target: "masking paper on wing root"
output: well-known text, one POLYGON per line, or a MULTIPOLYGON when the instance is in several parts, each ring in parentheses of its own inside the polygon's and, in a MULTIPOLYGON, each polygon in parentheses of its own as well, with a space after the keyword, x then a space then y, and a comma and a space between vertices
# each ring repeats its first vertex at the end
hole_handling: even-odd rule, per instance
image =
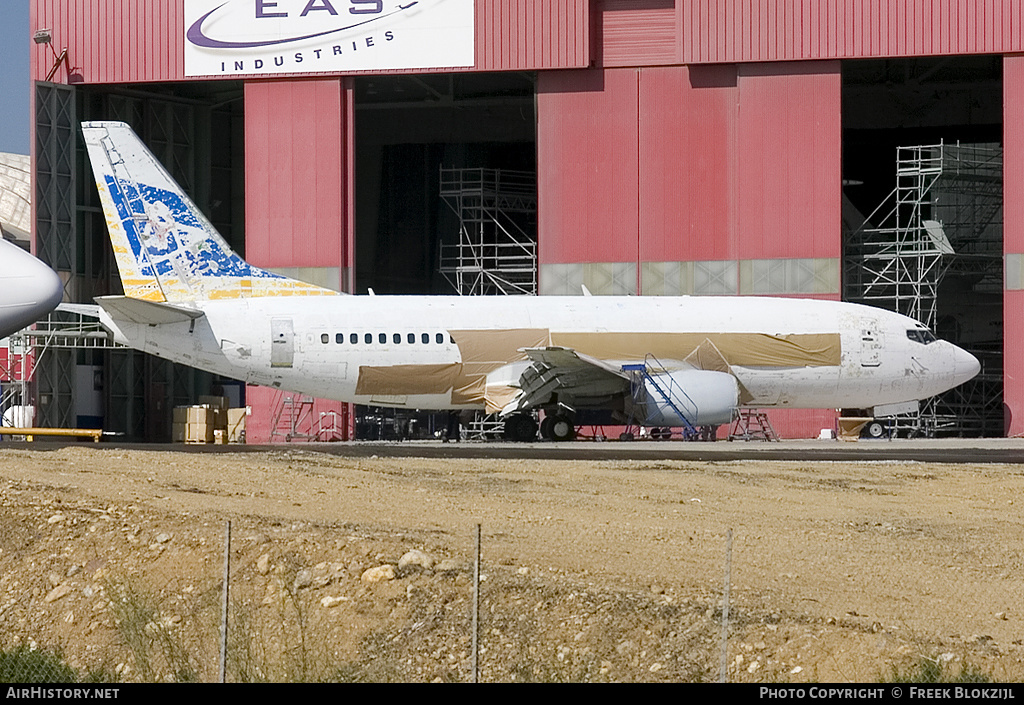
POLYGON ((487 394, 486 375, 514 361, 527 360, 527 355, 520 350, 548 346, 550 337, 547 329, 525 329, 474 330, 449 330, 450 334, 459 349, 462 361, 462 370, 452 395, 452 403, 456 405, 487 405, 487 394))
POLYGON ((501 384, 485 385, 485 410, 489 413, 498 413, 516 398, 522 392, 519 388, 501 384))

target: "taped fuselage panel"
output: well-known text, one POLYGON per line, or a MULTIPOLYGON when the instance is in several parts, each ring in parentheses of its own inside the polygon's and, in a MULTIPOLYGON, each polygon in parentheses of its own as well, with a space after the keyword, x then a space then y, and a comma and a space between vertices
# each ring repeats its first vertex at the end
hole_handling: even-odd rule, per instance
POLYGON ((595 358, 607 360, 643 360, 649 354, 661 360, 684 360, 706 341, 710 342, 730 366, 761 367, 809 367, 838 366, 841 362, 841 341, 838 333, 825 333, 772 335, 760 333, 713 333, 573 332, 575 333, 551 333, 551 344, 570 348, 595 358))
POLYGON ((360 366, 356 389, 356 394, 369 396, 390 395, 429 395, 444 394, 452 389, 461 371, 462 365, 455 363, 450 364, 420 364, 385 366, 360 366))

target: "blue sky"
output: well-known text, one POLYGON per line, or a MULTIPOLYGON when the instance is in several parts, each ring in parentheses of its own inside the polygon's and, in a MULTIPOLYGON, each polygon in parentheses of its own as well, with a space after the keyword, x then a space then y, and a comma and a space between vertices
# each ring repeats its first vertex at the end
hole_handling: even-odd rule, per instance
POLYGON ((29 24, 29 0, 0 0, 0 152, 29 153, 30 88, 29 73, 29 50, 31 39, 29 24))

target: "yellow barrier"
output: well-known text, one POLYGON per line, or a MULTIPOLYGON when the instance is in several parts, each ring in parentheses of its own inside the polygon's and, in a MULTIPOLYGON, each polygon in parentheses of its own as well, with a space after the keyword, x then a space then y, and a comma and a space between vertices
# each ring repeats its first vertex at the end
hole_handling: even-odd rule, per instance
POLYGON ((70 429, 48 428, 32 428, 0 427, 0 436, 25 436, 27 441, 32 442, 35 436, 80 437, 92 437, 94 442, 99 442, 103 433, 102 429, 70 429))

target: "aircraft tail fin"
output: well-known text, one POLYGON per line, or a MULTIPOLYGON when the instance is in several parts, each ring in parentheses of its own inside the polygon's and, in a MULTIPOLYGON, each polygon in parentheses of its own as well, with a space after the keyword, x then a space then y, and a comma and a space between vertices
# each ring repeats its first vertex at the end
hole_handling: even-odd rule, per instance
POLYGON ((130 298, 159 302, 185 302, 270 296, 336 295, 334 291, 292 279, 252 266, 236 254, 127 124, 120 122, 85 122, 82 128, 125 293, 130 298))

